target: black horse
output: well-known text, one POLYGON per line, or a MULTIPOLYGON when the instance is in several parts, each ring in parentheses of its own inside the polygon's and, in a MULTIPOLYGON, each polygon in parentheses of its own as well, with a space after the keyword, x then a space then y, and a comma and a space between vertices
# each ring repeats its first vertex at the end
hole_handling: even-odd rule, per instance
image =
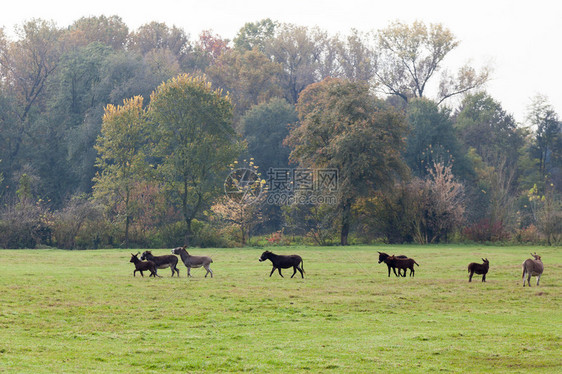
MULTIPOLYGON (((386 263, 384 260, 391 256, 387 254, 382 252, 378 251, 379 255, 379 259, 378 263, 384 262, 387 264, 388 268, 388 274, 389 278, 390 276, 391 267, 395 275, 399 277, 401 274, 400 269, 398 269, 398 274, 396 274, 396 267, 391 263, 386 263)), ((405 259, 409 257, 402 255, 398 255, 400 256, 396 256, 396 258, 401 258, 405 259)), ((406 269, 404 269, 404 277, 406 273, 406 269)))
POLYGON ((297 270, 301 273, 301 277, 304 278, 304 267, 303 261, 301 257, 297 255, 277 255, 269 251, 264 251, 259 259, 260 263, 261 262, 269 259, 273 264, 273 268, 270 274, 270 278, 276 268, 282 278, 283 276, 280 269, 284 269, 293 267, 294 272, 291 278, 295 275, 297 270))

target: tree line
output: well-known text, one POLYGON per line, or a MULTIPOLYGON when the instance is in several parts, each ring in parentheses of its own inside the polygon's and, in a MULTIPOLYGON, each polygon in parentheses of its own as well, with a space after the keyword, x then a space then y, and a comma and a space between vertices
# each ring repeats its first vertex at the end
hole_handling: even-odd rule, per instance
MULTIPOLYGON (((461 66, 452 74, 445 64, 447 55, 460 43, 451 31, 441 24, 395 22, 382 29, 365 32, 352 30, 346 35, 330 35, 319 28, 279 23, 268 19, 245 24, 231 41, 206 30, 193 39, 181 29, 153 22, 131 31, 119 16, 83 17, 64 29, 47 20, 33 19, 17 27, 15 39, 0 30, 0 248, 21 248, 42 245, 64 248, 93 248, 109 246, 166 247, 180 245, 220 246, 245 245, 252 235, 273 244, 294 241, 343 244, 382 241, 391 243, 414 242, 478 241, 559 242, 562 231, 562 126, 558 115, 544 95, 531 99, 525 123, 518 123, 484 88, 492 73, 488 67, 461 66), (330 203, 280 204, 267 200, 268 190, 254 204, 239 204, 224 197, 224 179, 241 165, 257 172, 263 186, 268 170, 337 170, 338 184, 330 203)), ((310 199, 320 191, 291 191, 290 195, 310 199)))

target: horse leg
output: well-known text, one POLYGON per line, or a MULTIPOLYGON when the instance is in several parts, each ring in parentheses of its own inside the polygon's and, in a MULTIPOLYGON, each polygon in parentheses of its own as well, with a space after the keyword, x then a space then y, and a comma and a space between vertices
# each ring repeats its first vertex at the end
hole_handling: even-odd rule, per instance
POLYGON ((474 272, 472 270, 469 275, 469 281, 470 283, 473 276, 474 272))
POLYGON ((207 266, 204 268, 208 271, 207 272, 205 276, 206 278, 209 273, 211 274, 211 278, 213 277, 213 273, 210 268, 211 267, 207 266))
POLYGON ((410 276, 414 277, 415 275, 414 265, 412 265, 412 267, 410 269, 410 276))
POLYGON ((283 276, 281 272, 281 268, 278 268, 278 269, 279 274, 282 278, 283 276))
POLYGON ((539 284, 540 278, 542 274, 539 274, 537 278, 537 284, 535 285, 539 286, 539 284))
MULTIPOLYGON (((396 273, 396 267, 392 267, 393 273, 394 271, 395 276, 400 277, 401 273, 400 275, 400 269, 398 269, 398 276, 396 273)), ((389 277, 390 275, 390 266, 389 268, 389 277)))
POLYGON ((483 282, 487 281, 486 280, 486 274, 483 274, 482 281, 483 282))
MULTIPOLYGON (((405 268, 401 269, 403 270, 403 277, 406 277, 407 269, 405 268)), ((399 271, 400 273, 400 268, 399 271)))
POLYGON ((296 271, 297 267, 295 266, 293 266, 293 269, 294 271, 291 277, 292 279, 296 273, 297 269, 296 271))
POLYGON ((301 273, 301 278, 304 278, 303 271, 303 269, 302 269, 297 266, 297 270, 301 273))
POLYGON ((187 267, 187 276, 190 277, 191 277, 190 271, 191 267, 187 267))
POLYGON ((271 277, 273 273, 276 269, 275 265, 272 269, 272 271, 270 273, 270 277, 271 277))

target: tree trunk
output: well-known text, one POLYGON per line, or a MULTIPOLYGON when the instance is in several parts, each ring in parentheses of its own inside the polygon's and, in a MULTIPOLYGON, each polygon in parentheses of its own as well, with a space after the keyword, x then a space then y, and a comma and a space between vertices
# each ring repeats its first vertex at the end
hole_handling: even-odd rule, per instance
POLYGON ((186 230, 184 238, 184 246, 185 244, 188 248, 191 244, 192 238, 192 219, 190 218, 186 218, 185 223, 186 221, 186 230))
POLYGON ((125 209, 126 214, 125 231, 125 236, 124 240, 125 244, 125 248, 129 248, 129 237, 130 221, 129 202, 130 196, 130 192, 128 188, 127 188, 126 192, 125 209))
POLYGON ((351 200, 347 200, 343 203, 342 212, 342 221, 341 225, 340 244, 344 246, 348 245, 348 236, 350 228, 351 214, 351 200))

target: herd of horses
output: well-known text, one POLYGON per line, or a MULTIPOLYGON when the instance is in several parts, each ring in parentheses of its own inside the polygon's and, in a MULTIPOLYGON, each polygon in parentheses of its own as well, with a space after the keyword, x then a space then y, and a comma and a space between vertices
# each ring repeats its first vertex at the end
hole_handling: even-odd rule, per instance
MULTIPOLYGON (((209 273, 213 278, 213 273, 210 267, 212 260, 209 256, 193 256, 188 253, 185 246, 172 249, 171 255, 155 256, 149 251, 145 251, 139 260, 138 254, 131 254, 130 262, 135 264, 134 277, 137 271, 144 277, 143 271, 150 271, 150 276, 160 277, 157 273, 157 269, 170 268, 172 272, 172 278, 176 273, 179 278, 179 271, 177 267, 178 259, 175 255, 179 255, 182 261, 187 268, 187 276, 191 277, 191 268, 205 267, 206 271, 205 278, 209 273)), ((266 250, 259 258, 259 263, 268 260, 272 262, 273 268, 269 274, 270 278, 276 269, 281 277, 283 277, 281 269, 293 268, 292 279, 298 271, 304 279, 304 266, 302 257, 298 255, 278 255, 266 250)), ((379 251, 379 264, 384 262, 388 268, 388 278, 392 270, 397 277, 406 277, 407 270, 410 270, 410 276, 415 277, 414 265, 420 266, 415 260, 404 255, 395 256, 379 251)), ((531 253, 532 259, 528 259, 522 264, 523 272, 523 287, 526 281, 530 288, 530 276, 537 276, 537 287, 544 269, 541 256, 531 253)), ((469 281, 470 283, 474 274, 482 275, 482 282, 486 282, 486 275, 489 270, 489 262, 487 258, 482 258, 483 264, 473 262, 468 265, 469 281)))

